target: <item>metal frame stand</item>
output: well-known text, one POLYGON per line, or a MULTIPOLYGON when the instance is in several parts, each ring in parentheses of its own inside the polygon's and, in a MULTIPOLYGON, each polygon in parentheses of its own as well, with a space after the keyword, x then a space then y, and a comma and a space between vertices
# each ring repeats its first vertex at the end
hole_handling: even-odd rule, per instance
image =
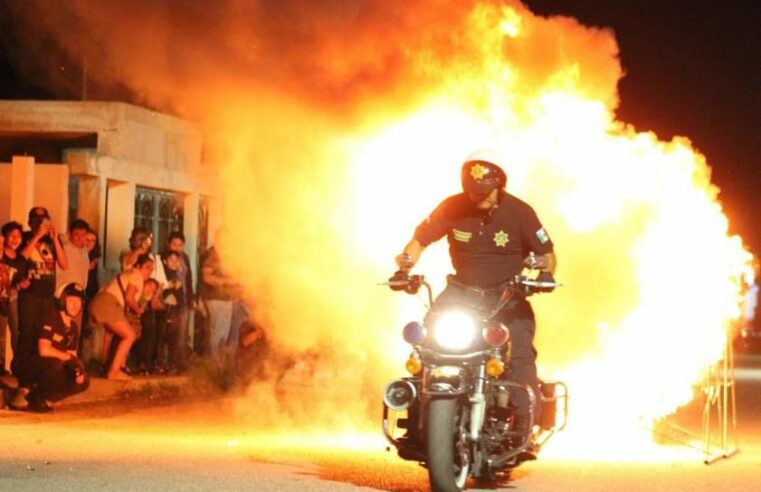
POLYGON ((703 414, 704 464, 711 464, 723 458, 730 458, 739 452, 737 432, 736 382, 735 378, 734 351, 730 333, 732 331, 727 328, 723 360, 718 364, 710 368, 703 389, 706 396, 706 400, 703 414), (715 409, 718 422, 718 446, 713 445, 711 427, 711 413, 715 409))
POLYGON ((725 345, 722 360, 708 368, 700 391, 705 395, 705 402, 702 415, 702 436, 687 430, 675 424, 667 422, 661 422, 675 433, 668 432, 669 436, 687 446, 701 452, 703 456, 703 462, 707 465, 712 464, 722 459, 730 458, 739 452, 737 433, 737 418, 736 403, 734 353, 731 336, 731 329, 726 329, 725 334, 725 345), (718 431, 712 429, 712 417, 716 419, 718 431), (696 441, 702 442, 701 447, 692 443, 696 441))

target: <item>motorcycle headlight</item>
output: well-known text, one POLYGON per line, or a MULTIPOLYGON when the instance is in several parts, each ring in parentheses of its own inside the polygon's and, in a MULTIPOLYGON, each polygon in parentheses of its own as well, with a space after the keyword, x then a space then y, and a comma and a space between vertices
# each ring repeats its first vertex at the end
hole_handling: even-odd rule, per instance
POLYGON ((458 351, 466 348, 472 344, 476 335, 476 326, 475 321, 471 316, 462 312, 454 311, 442 314, 440 318, 436 321, 433 331, 434 339, 439 346, 445 349, 458 351))

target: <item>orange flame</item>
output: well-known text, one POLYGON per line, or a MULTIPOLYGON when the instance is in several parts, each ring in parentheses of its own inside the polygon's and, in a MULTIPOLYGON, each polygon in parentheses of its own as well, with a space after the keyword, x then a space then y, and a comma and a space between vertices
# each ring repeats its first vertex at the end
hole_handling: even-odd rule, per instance
MULTIPOLYGON (((265 255, 273 261, 266 268, 275 311, 293 303, 294 286, 306 294, 298 302, 300 314, 275 315, 275 329, 283 341, 292 336, 344 340, 356 351, 394 359, 397 368, 383 371, 388 378, 399 372, 408 349, 397 339, 399 325, 424 313, 419 303, 368 287, 393 271, 392 259, 410 236, 416 224, 445 196, 457 192, 461 159, 475 148, 492 146, 510 158, 508 190, 532 203, 553 237, 560 260, 558 276, 567 286, 534 302, 539 320, 538 344, 543 375, 567 380, 572 394, 571 432, 561 447, 577 455, 621 449, 634 455, 650 442, 649 424, 690 400, 705 368, 721 357, 727 323, 738 315, 739 279, 751 259, 738 238, 730 236, 705 160, 684 137, 661 143, 654 134, 640 133, 615 119, 615 80, 621 73, 611 32, 586 29, 568 18, 542 19, 516 3, 506 7, 478 4, 468 18, 460 52, 446 59, 434 49, 415 52, 419 69, 442 83, 401 114, 362 113, 356 129, 349 132, 309 113, 280 116, 279 121, 309 121, 311 134, 291 148, 283 142, 273 154, 253 145, 253 155, 269 155, 254 170, 240 161, 232 169, 230 186, 242 182, 241 173, 252 172, 251 182, 262 181, 256 203, 266 203, 260 213, 250 207, 250 193, 231 194, 229 211, 254 210, 254 224, 270 215, 285 216, 286 231, 275 231, 275 250, 265 255), (267 169, 303 190, 269 202, 269 193, 283 193, 269 178, 267 169)), ((443 244, 426 252, 418 268, 439 286, 450 265, 443 244)), ((252 246, 251 235, 231 231, 232 244, 252 246)), ((236 263, 236 269, 261 278, 257 266, 236 263)))
MULTIPOLYGON (((537 344, 542 375, 566 379, 573 398, 570 431, 565 444, 577 453, 616 432, 616 445, 633 453, 651 436, 640 424, 669 413, 689 399, 703 368, 720 357, 725 327, 738 313, 739 279, 751 259, 738 237, 730 237, 706 161, 685 137, 667 143, 616 120, 617 84, 622 76, 616 41, 611 30, 586 27, 567 17, 538 18, 517 1, 410 2, 388 0, 380 10, 373 2, 324 2, 316 9, 308 2, 232 2, 198 8, 164 6, 162 12, 135 3, 118 10, 81 0, 57 7, 65 16, 41 1, 25 21, 30 30, 57 30, 60 45, 72 54, 87 53, 93 70, 126 84, 157 106, 167 102, 203 122, 220 195, 224 199, 222 249, 226 264, 248 288, 277 345, 299 353, 310 349, 317 364, 304 369, 288 398, 278 399, 272 382, 257 384, 240 408, 248 414, 255 406, 265 427, 283 419, 282 405, 291 409, 286 425, 347 429, 377 427, 377 407, 383 382, 400 374, 408 349, 400 342, 400 324, 424 313, 416 300, 395 296, 375 284, 394 271, 393 259, 417 225, 443 197, 458 191, 459 161, 477 147, 494 147, 510 158, 508 190, 532 204, 555 241, 560 262, 558 277, 566 286, 533 302, 538 316, 537 344), (85 26, 71 37, 69 22, 85 26), (201 21, 209 32, 198 36, 201 21)), ((427 250, 418 268, 439 288, 450 266, 442 243, 427 250)))

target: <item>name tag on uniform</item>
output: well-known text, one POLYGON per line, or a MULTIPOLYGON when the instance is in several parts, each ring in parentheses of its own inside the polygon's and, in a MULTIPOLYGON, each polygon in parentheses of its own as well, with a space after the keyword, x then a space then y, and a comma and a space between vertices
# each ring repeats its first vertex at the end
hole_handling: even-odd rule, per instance
POLYGON ((63 340, 63 336, 59 334, 54 334, 52 338, 53 341, 55 342, 59 342, 63 340))

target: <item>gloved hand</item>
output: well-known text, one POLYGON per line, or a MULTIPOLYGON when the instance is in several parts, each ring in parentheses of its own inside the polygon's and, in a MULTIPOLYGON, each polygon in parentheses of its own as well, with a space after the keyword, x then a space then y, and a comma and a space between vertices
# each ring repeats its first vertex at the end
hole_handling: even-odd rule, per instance
POLYGON ((404 270, 398 270, 388 279, 390 288, 395 291, 404 291, 406 290, 410 280, 409 276, 404 270))
MULTIPOLYGON (((556 282, 552 273, 547 271, 543 271, 539 273, 536 279, 539 282, 545 282, 554 283, 556 282)), ((551 287, 544 287, 537 289, 541 292, 551 292, 556 288, 553 286, 551 287)))
POLYGON ((548 267, 548 262, 547 257, 543 255, 536 255, 532 254, 524 259, 524 267, 535 270, 539 270, 548 267))
POLYGON ((414 265, 412 257, 409 253, 403 253, 396 256, 395 260, 401 271, 405 272, 409 272, 414 265))

